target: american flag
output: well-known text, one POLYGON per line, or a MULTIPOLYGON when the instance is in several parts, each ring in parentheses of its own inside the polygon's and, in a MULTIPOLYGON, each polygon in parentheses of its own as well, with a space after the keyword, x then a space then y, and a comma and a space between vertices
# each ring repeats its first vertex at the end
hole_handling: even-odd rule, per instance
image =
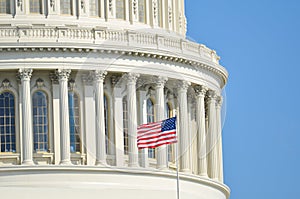
POLYGON ((154 148, 158 147, 162 145, 175 143, 177 142, 176 129, 176 117, 175 117, 157 122, 145 124, 140 125, 137 129, 137 144, 139 149, 148 148, 154 148))

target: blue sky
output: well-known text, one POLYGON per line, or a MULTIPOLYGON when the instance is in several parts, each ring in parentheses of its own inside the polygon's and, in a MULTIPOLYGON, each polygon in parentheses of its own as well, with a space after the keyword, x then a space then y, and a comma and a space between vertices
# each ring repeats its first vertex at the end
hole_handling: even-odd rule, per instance
POLYGON ((300 52, 300 0, 253 0, 249 1, 233 0, 216 0, 212 1, 196 0, 186 0, 186 14, 188 21, 188 36, 194 40, 216 50, 221 57, 221 63, 229 72, 229 80, 225 90, 227 97, 226 101, 227 107, 226 121, 223 130, 223 143, 225 182, 232 190, 231 199, 267 199, 299 198, 300 192, 299 184, 300 174, 300 87, 300 66, 299 62, 300 52))

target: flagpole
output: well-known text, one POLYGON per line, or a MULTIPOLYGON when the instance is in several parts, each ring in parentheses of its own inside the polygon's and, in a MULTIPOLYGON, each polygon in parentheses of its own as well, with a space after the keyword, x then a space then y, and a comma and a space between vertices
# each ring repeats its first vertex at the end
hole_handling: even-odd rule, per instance
POLYGON ((177 144, 176 149, 176 159, 175 157, 176 163, 176 168, 177 182, 177 199, 180 199, 179 184, 179 162, 178 164, 179 160, 178 153, 178 147, 179 149, 178 144, 177 142, 176 146, 177 144))
MULTIPOLYGON (((179 144, 177 143, 179 143, 177 140, 176 147, 176 151, 175 149, 176 156, 175 154, 176 158, 175 156, 176 165, 176 169, 177 185, 177 199, 180 199, 179 182, 179 155, 178 157, 179 144)), ((177 118, 175 115, 176 119, 175 121, 176 127, 176 133, 178 137, 177 124, 177 118)), ((178 138, 176 139, 178 140, 178 138)))

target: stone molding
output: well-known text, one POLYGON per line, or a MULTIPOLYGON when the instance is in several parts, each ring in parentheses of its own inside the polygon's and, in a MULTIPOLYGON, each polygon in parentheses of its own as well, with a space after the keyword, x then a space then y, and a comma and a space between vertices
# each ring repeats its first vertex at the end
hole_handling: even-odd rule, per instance
POLYGON ((31 26, 27 27, 0 27, 0 51, 36 51, 63 52, 67 51, 76 52, 102 52, 133 56, 147 57, 175 62, 186 64, 206 69, 222 77, 225 85, 228 77, 227 71, 219 64, 220 58, 215 51, 208 48, 202 44, 195 43, 179 37, 171 37, 168 35, 140 32, 131 30, 121 30, 72 27, 53 27, 49 26, 43 27, 38 27, 31 26), (26 46, 16 46, 17 43, 26 43, 26 46), (75 43, 77 44, 74 48, 74 45, 69 46, 67 45, 75 43), (37 44, 42 42, 41 47, 37 44), (48 48, 46 44, 51 44, 48 48))

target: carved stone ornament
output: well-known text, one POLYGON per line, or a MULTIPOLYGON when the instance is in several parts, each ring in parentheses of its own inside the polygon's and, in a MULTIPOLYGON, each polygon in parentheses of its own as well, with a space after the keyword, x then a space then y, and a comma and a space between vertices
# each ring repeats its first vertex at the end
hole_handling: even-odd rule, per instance
POLYGON ((211 90, 210 89, 207 93, 207 99, 208 103, 212 101, 216 101, 217 96, 215 91, 211 90))
POLYGON ((187 90, 189 87, 191 83, 186 81, 178 81, 177 84, 177 88, 179 88, 179 90, 183 90, 187 91, 187 90))
POLYGON ((157 0, 153 0, 152 2, 153 8, 153 15, 156 20, 157 16, 157 0))
POLYGON ((109 11, 112 12, 113 4, 112 0, 109 0, 109 11))
POLYGON ((2 88, 7 89, 11 87, 10 81, 8 79, 4 79, 2 82, 2 86, 0 87, 4 87, 2 88))
POLYGON ((37 88, 41 88, 44 87, 44 80, 40 78, 39 77, 36 81, 36 86, 37 88))
POLYGON ((102 81, 103 82, 105 78, 106 74, 107 76, 107 71, 96 70, 95 72, 94 70, 94 81, 99 81, 97 82, 102 81))
POLYGON ((223 97, 221 96, 217 96, 216 101, 216 107, 220 109, 222 107, 223 101, 223 97))
POLYGON ((54 7, 55 5, 55 0, 50 0, 50 7, 54 7))
POLYGON ((32 75, 33 70, 31 69, 19 69, 18 72, 18 76, 22 82, 22 80, 29 80, 30 80, 30 79, 32 75))
POLYGON ((71 78, 68 83, 68 86, 70 91, 74 91, 75 87, 75 80, 71 78))
POLYGON ((70 69, 57 69, 55 72, 56 76, 57 74, 58 80, 67 81, 70 75, 71 71, 70 69))
POLYGON ((137 13, 137 1, 135 0, 133 0, 133 12, 135 16, 137 13))
POLYGON ((168 79, 167 77, 157 76, 158 77, 153 77, 153 81, 155 82, 155 86, 158 88, 164 87, 164 86, 166 83, 168 79))
POLYGON ((137 81, 140 75, 135 73, 127 73, 125 77, 126 77, 127 83, 132 83, 136 84, 137 81))
POLYGON ((208 90, 208 88, 204 86, 200 85, 196 85, 194 88, 196 95, 201 97, 205 97, 206 93, 208 90))
POLYGON ((168 15, 169 23, 172 23, 172 19, 173 15, 172 16, 173 12, 172 14, 172 8, 170 5, 168 8, 168 15))

